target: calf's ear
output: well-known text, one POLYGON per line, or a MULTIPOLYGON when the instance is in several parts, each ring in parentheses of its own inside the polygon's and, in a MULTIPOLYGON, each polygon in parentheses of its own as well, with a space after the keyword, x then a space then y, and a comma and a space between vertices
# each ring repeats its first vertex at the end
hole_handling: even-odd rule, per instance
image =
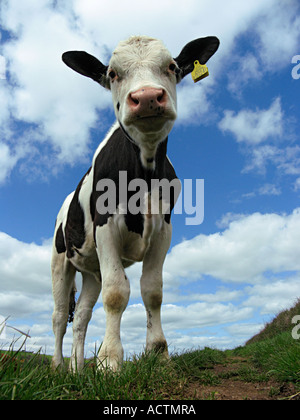
POLYGON ((210 37, 200 38, 192 41, 185 46, 182 50, 179 55, 175 60, 177 63, 181 71, 181 78, 183 78, 194 70, 194 63, 197 59, 201 64, 205 64, 217 50, 219 46, 220 42, 218 38, 213 36, 208 36, 210 37))
POLYGON ((106 88, 109 88, 109 83, 106 75, 108 67, 102 64, 98 59, 91 55, 83 51, 70 51, 63 53, 62 58, 63 62, 69 67, 75 71, 83 75, 92 79, 100 84, 106 88))

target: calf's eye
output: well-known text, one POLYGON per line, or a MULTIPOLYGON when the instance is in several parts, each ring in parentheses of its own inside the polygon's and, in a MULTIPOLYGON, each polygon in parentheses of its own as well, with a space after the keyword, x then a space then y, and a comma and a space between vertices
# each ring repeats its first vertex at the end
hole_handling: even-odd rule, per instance
POLYGON ((108 74, 109 76, 112 80, 115 79, 116 75, 116 72, 114 70, 110 70, 108 74))
POLYGON ((169 66, 169 70, 173 72, 176 70, 176 67, 175 63, 171 63, 169 66))

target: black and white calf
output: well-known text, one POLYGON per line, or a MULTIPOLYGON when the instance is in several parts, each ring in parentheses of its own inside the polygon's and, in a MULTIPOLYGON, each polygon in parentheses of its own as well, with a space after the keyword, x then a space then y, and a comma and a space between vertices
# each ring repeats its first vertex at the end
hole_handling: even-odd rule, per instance
MULTIPOLYGON (((84 361, 84 344, 87 326, 102 287, 103 303, 106 314, 106 332, 98 357, 100 366, 108 366, 115 371, 123 360, 123 350, 120 338, 120 328, 121 318, 129 300, 130 288, 124 269, 137 261, 143 261, 141 292, 147 315, 147 329, 146 350, 159 350, 164 356, 168 356, 167 344, 162 329, 160 312, 162 301, 162 271, 164 260, 170 245, 171 233, 170 211, 153 211, 151 197, 156 192, 151 189, 153 179, 173 181, 177 179, 174 169, 167 156, 167 140, 177 115, 176 106, 176 85, 193 70, 195 59, 204 64, 217 51, 220 42, 214 37, 199 38, 186 45, 175 60, 160 41, 140 35, 120 43, 114 52, 108 66, 104 66, 99 60, 85 52, 73 51, 63 54, 63 61, 75 71, 94 80, 111 91, 117 121, 97 149, 90 168, 74 192, 67 197, 57 217, 53 247, 52 267, 53 293, 55 304, 53 315, 53 328, 56 340, 53 361, 54 368, 63 363, 62 344, 69 316, 73 319, 75 286, 74 280, 76 271, 82 272, 82 290, 76 306, 73 325, 73 344, 71 362, 71 369, 82 369, 84 361), (133 193, 130 189, 130 183, 137 179, 146 181, 147 189, 141 204, 145 211, 134 212, 127 205, 133 193), (108 192, 99 187, 99 180, 110 179, 116 187, 115 207, 103 212, 98 209, 99 199, 108 192), (120 173, 126 174, 125 194, 119 194, 120 173)), ((170 194, 168 206, 171 211, 176 199, 175 194, 170 194)))

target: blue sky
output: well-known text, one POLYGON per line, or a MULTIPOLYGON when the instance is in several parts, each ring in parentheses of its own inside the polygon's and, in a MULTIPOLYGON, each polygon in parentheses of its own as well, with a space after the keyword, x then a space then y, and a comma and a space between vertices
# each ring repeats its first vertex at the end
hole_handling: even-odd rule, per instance
MULTIPOLYGON (((113 9, 95 0, 52 1, 48 0, 1 1, 0 13, 0 244, 0 320, 9 316, 8 325, 30 332, 32 338, 26 342, 29 349, 42 348, 51 354, 54 342, 51 330, 52 301, 50 269, 51 243, 56 215, 65 197, 74 189, 89 166, 94 152, 114 120, 109 92, 66 68, 59 58, 63 52, 72 49, 83 49, 106 61, 119 41, 135 34, 146 34, 162 39, 175 57, 189 40, 215 34, 221 41, 220 49, 208 64, 211 76, 196 85, 188 76, 178 88, 178 120, 169 138, 168 153, 180 179, 205 179, 205 218, 201 226, 186 226, 185 215, 173 215, 173 240, 165 265, 164 305, 162 311, 164 331, 173 351, 208 345, 220 348, 230 348, 244 343, 281 309, 291 306, 300 294, 300 180, 299 103, 300 79, 292 78, 293 57, 300 54, 300 8, 297 0, 238 1, 200 0, 149 2, 115 0, 113 9)), ((140 264, 128 269, 131 285, 131 299, 122 323, 122 339, 127 354, 142 352, 145 341, 145 316, 139 293, 140 264)), ((87 354, 100 344, 104 333, 104 314, 100 298, 96 306, 87 337, 87 354)), ((13 337, 14 331, 7 327, 0 339, 0 345, 5 346, 13 337)), ((71 332, 69 327, 66 337, 66 356, 70 350, 71 332)))

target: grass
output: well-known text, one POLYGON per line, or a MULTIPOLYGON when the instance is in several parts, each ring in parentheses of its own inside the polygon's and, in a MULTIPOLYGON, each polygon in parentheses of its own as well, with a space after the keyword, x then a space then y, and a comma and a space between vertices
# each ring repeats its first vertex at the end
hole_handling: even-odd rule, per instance
POLYGON ((278 380, 284 382, 292 382, 300 386, 300 340, 294 340, 292 337, 290 332, 283 332, 274 337, 250 344, 245 349, 236 350, 236 354, 247 354, 251 355, 254 366, 263 370, 273 376, 278 380))
POLYGON ((275 317, 273 321, 265 325, 264 329, 258 334, 251 338, 244 347, 235 350, 236 354, 250 355, 255 366, 262 369, 283 382, 293 382, 300 388, 300 339, 294 339, 292 336, 292 331, 295 325, 291 322, 295 316, 300 314, 300 299, 298 299, 292 308, 281 312, 275 317))
MULTIPOLYGON (((114 374, 108 370, 100 371, 96 369, 96 360, 87 360, 82 373, 71 373, 65 369, 52 371, 50 365, 51 358, 40 353, 33 354, 22 351, 27 338, 21 343, 13 343, 9 351, 0 351, 0 400, 177 400, 198 398, 197 390, 206 387, 211 390, 206 399, 214 399, 219 395, 217 389, 228 380, 233 387, 236 383, 254 384, 273 382, 269 389, 269 395, 277 398, 283 385, 292 384, 295 397, 300 396, 300 340, 293 339, 291 333, 293 327, 285 312, 284 317, 280 314, 262 333, 242 347, 225 351, 207 348, 201 350, 187 351, 182 354, 173 354, 169 362, 162 362, 158 354, 153 353, 136 356, 133 360, 125 362, 120 372, 114 374)), ((289 317, 293 317, 296 311, 290 310, 289 317)))
POLYGON ((73 373, 63 370, 51 371, 49 357, 39 354, 31 354, 12 350, 0 353, 0 400, 179 400, 193 398, 193 394, 188 391, 193 383, 196 386, 217 386, 224 379, 238 380, 248 382, 259 382, 266 381, 271 377, 281 382, 291 382, 300 388, 299 349, 300 342, 295 346, 286 336, 282 335, 278 339, 271 342, 263 342, 251 345, 251 348, 241 348, 231 351, 221 351, 208 348, 172 356, 169 362, 161 362, 159 355, 154 353, 143 355, 125 363, 120 372, 114 374, 108 370, 104 371, 97 370, 95 360, 89 360, 81 374, 73 373), (241 364, 237 370, 226 372, 215 372, 214 368, 218 366, 222 367, 232 364, 233 357, 246 357, 247 363, 241 364))
POLYGON ((192 381, 204 384, 218 384, 218 378, 211 371, 214 365, 224 363, 226 356, 224 352, 208 348, 201 350, 186 352, 180 355, 173 355, 169 361, 162 362, 159 354, 153 353, 143 354, 130 361, 125 362, 120 372, 114 373, 108 370, 100 371, 96 369, 96 360, 88 360, 81 374, 69 372, 65 369, 52 372, 50 365, 50 358, 39 353, 35 354, 22 353, 22 347, 16 351, 0 352, 0 399, 5 400, 45 400, 49 399, 70 400, 175 400, 186 399, 186 388, 192 381))
POLYGON ((91 360, 87 362, 84 369, 80 374, 68 372, 67 370, 59 370, 52 372, 49 361, 46 357, 36 354, 24 360, 24 355, 20 352, 3 352, 0 358, 1 363, 0 374, 0 400, 41 400, 135 400, 180 399, 184 396, 180 393, 183 388, 180 377, 175 374, 173 366, 160 362, 159 355, 154 354, 144 355, 129 362, 125 362, 121 371, 113 374, 110 370, 101 371, 97 370, 95 361, 91 360))

